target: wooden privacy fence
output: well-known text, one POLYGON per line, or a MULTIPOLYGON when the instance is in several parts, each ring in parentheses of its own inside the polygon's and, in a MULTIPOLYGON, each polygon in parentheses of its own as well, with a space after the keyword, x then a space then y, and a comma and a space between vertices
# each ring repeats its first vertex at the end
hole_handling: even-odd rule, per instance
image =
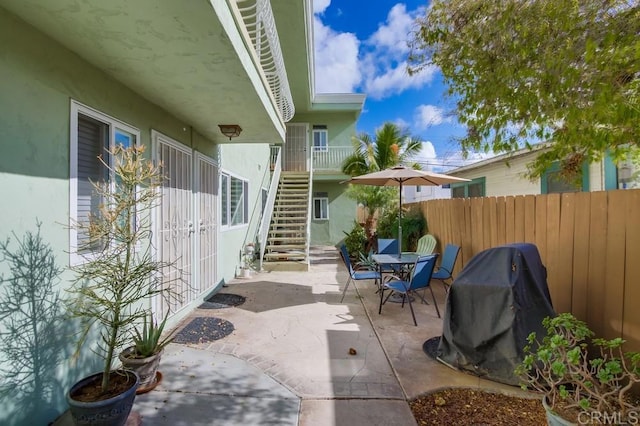
POLYGON ((437 238, 440 252, 447 243, 461 245, 461 251, 455 274, 478 252, 491 247, 514 242, 529 242, 537 246, 548 275, 548 283, 553 304, 557 312, 571 312, 577 317, 587 322, 596 335, 607 338, 622 337, 627 341, 626 349, 640 351, 640 190, 613 190, 615 191, 436 200, 417 203, 427 221, 429 232, 437 238))

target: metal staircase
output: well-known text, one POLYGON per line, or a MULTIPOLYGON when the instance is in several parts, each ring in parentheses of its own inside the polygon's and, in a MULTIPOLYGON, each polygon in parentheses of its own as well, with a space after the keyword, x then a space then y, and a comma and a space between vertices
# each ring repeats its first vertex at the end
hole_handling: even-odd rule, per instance
POLYGON ((283 172, 280 177, 264 254, 262 267, 266 270, 308 270, 309 236, 308 238, 310 174, 306 172, 283 172))

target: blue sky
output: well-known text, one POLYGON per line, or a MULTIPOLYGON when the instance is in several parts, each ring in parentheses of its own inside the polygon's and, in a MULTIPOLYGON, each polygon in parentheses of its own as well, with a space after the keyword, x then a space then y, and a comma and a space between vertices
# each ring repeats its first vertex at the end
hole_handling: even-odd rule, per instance
POLYGON ((418 75, 410 76, 406 73, 407 42, 416 17, 425 13, 426 2, 422 0, 407 0, 403 2, 384 0, 366 2, 351 0, 314 0, 315 73, 317 93, 363 93, 367 95, 364 108, 357 125, 357 131, 371 134, 386 121, 394 122, 408 129, 412 135, 419 137, 424 141, 420 162, 437 171, 444 171, 463 164, 459 146, 452 138, 465 135, 465 130, 451 114, 454 108, 452 100, 444 96, 445 89, 440 72, 436 67, 430 67, 418 75))

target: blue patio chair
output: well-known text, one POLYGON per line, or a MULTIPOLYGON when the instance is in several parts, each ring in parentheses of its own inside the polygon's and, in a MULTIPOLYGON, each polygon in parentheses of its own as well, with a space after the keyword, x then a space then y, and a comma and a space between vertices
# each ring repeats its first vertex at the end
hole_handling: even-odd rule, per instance
POLYGON ((382 254, 398 254, 399 250, 398 243, 398 239, 383 239, 379 238, 377 241, 377 253, 382 254))
MULTIPOLYGON (((378 238, 377 241, 377 254, 386 254, 399 255, 399 243, 397 239, 382 239, 378 238)), ((382 273, 399 273, 399 267, 394 265, 386 264, 382 264, 378 266, 382 273)))
POLYGON ((439 319, 440 314, 436 299, 430 284, 431 278, 438 255, 434 254, 423 256, 418 257, 414 265, 408 280, 397 279, 397 277, 390 277, 390 280, 383 282, 381 289, 379 311, 381 315, 382 306, 394 292, 402 295, 402 308, 406 300, 408 301, 414 323, 417 327, 417 322, 411 300, 410 293, 414 293, 421 298, 423 303, 428 303, 421 294, 417 293, 417 290, 429 288, 439 319), (384 296, 386 290, 391 290, 385 299, 384 296))
POLYGON ((342 244, 340 248, 340 253, 349 274, 349 278, 343 290, 342 295, 340 302, 342 303, 346 293, 347 288, 352 280, 374 280, 375 284, 378 286, 381 281, 381 275, 379 271, 375 270, 368 269, 364 270, 354 269, 352 264, 345 244, 342 244))
POLYGON ((455 264, 460 250, 460 246, 451 244, 447 244, 443 255, 441 264, 439 268, 433 273, 432 278, 440 281, 444 287, 448 293, 451 283, 447 280, 452 280, 452 275, 455 264))

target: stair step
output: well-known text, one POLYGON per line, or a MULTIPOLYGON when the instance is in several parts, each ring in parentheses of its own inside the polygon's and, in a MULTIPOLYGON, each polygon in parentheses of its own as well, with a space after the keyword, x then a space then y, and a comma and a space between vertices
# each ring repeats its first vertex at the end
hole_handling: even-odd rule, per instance
POLYGON ((265 260, 273 259, 280 260, 284 259, 291 260, 302 260, 306 259, 306 256, 304 252, 302 253, 277 253, 265 254, 264 257, 265 260))
POLYGON ((269 231, 269 235, 276 235, 274 234, 283 235, 288 235, 295 234, 306 233, 306 231, 290 229, 281 229, 277 230, 271 230, 269 231))
POLYGON ((266 250, 270 253, 275 252, 282 251, 286 252, 290 250, 304 251, 305 249, 305 245, 303 244, 280 244, 278 245, 268 245, 266 246, 266 250))
POLYGON ((268 245, 273 245, 272 243, 276 242, 291 243, 305 243, 306 238, 304 236, 298 237, 275 236, 274 236, 268 239, 268 245))

